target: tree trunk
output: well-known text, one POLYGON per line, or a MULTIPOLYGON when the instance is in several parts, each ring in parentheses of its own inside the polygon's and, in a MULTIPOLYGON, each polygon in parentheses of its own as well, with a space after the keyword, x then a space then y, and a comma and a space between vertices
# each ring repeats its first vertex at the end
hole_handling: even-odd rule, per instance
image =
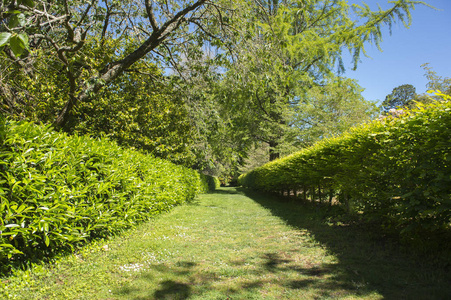
POLYGON ((270 141, 269 144, 270 147, 269 152, 269 160, 272 161, 279 158, 280 156, 280 155, 274 148, 278 146, 278 142, 274 141, 270 141))

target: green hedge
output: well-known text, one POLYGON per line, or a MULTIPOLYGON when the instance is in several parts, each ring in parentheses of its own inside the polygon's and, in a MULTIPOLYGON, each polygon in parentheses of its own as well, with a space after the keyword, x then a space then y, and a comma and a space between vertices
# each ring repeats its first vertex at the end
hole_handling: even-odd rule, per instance
POLYGON ((220 187, 220 180, 216 177, 208 175, 202 174, 200 174, 200 176, 202 183, 202 192, 204 193, 211 192, 215 190, 220 187))
POLYGON ((451 219, 451 102, 449 97, 442 95, 444 101, 438 101, 426 106, 422 106, 412 111, 407 111, 400 115, 388 117, 357 127, 342 136, 322 141, 311 147, 287 157, 274 161, 239 177, 240 185, 270 192, 301 191, 301 198, 319 199, 325 202, 336 198, 349 212, 361 214, 364 219, 381 223, 386 227, 397 227, 403 233, 438 230, 449 227, 451 219))
POLYGON ((30 257, 37 254, 46 255, 64 248, 70 248, 79 243, 114 233, 192 199, 209 184, 197 172, 133 150, 126 150, 107 140, 94 140, 85 136, 71 136, 53 131, 49 126, 40 126, 23 122, 11 122, 4 127, 4 140, 0 148, 0 261, 15 260, 30 257))

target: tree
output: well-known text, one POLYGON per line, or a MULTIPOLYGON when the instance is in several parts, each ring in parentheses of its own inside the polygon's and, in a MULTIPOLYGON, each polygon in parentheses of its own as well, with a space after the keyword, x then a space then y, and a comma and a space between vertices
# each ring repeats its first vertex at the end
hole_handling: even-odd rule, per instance
MULTIPOLYGON (((155 83, 165 77, 148 72, 151 64, 162 70, 172 65, 174 71, 169 82, 181 89, 177 95, 173 94, 194 131, 191 139, 195 155, 208 157, 207 169, 219 161, 222 166, 240 162, 252 145, 263 142, 269 145, 270 158, 274 159, 284 152, 289 153, 299 142, 300 131, 293 125, 305 101, 317 101, 317 97, 309 97, 308 90, 323 87, 337 80, 337 73, 342 72, 341 53, 347 50, 353 52, 355 65, 368 42, 378 45, 381 38, 381 26, 400 21, 407 27, 410 21, 410 11, 422 1, 406 0, 393 1, 391 9, 371 11, 368 6, 351 6, 343 0, 273 0, 264 2, 255 0, 222 1, 79 0, 43 1, 21 0, 11 1, 2 0, 0 24, 1 69, 7 71, 1 87, 3 107, 18 107, 18 114, 46 120, 53 118, 56 124, 69 131, 83 123, 96 128, 107 128, 110 133, 118 128, 99 121, 112 118, 101 117, 95 121, 94 110, 86 108, 101 100, 106 112, 119 111, 111 102, 121 98, 124 109, 130 104, 130 108, 142 107, 146 101, 158 101, 155 95, 148 97, 142 94, 149 88, 137 74, 155 83), (197 57, 203 57, 208 45, 215 51, 207 66, 217 64, 218 68, 207 68, 197 63, 197 57), (132 93, 133 81, 137 82, 139 93, 132 93), (196 80, 208 76, 208 80, 196 80), (20 109, 28 105, 30 109, 20 109)), ((140 113, 134 114, 129 109, 133 124, 140 113)))
POLYGON ((93 0, 31 1, 33 0, 11 1, 2 0, 0 8, 0 18, 2 22, 0 26, 0 45, 3 49, 4 57, 19 65, 34 65, 34 51, 40 49, 44 51, 48 61, 56 61, 67 80, 69 89, 63 105, 59 110, 55 123, 59 126, 66 126, 74 107, 97 94, 101 89, 131 69, 134 64, 152 53, 157 56, 161 55, 165 59, 171 59, 171 54, 185 39, 193 37, 193 26, 200 26, 209 16, 221 14, 218 4, 207 0, 189 1, 157 1, 145 0, 141 1, 93 0), (86 39, 90 36, 98 36, 102 40, 112 40, 118 42, 118 51, 107 60, 96 57, 90 63, 82 53, 86 45, 86 39), (134 47, 126 49, 121 48, 120 41, 132 36, 137 42, 134 47))
POLYGON ((368 6, 349 5, 346 1, 331 0, 323 1, 250 1, 250 11, 242 11, 242 19, 246 20, 248 25, 242 24, 245 31, 238 40, 235 55, 227 67, 228 71, 225 75, 226 86, 234 87, 225 97, 230 101, 231 110, 235 109, 234 121, 238 124, 247 124, 249 136, 255 140, 268 143, 270 147, 270 160, 276 159, 283 149, 288 149, 297 143, 299 133, 292 127, 296 109, 308 99, 308 91, 316 87, 322 87, 337 80, 337 75, 345 70, 341 59, 342 52, 347 50, 353 53, 355 68, 367 42, 378 46, 381 39, 381 26, 400 21, 408 28, 410 21, 410 11, 421 1, 393 1, 392 8, 385 10, 371 11, 368 6), (350 12, 352 7, 354 14, 350 12))
POLYGON ((439 76, 436 72, 432 70, 432 69, 427 62, 426 64, 421 65, 425 71, 425 76, 428 80, 427 86, 428 90, 439 91, 440 91, 445 94, 450 95, 451 95, 451 78, 439 76))
POLYGON ((123 146, 136 148, 179 164, 191 167, 195 162, 195 156, 192 149, 194 143, 193 134, 187 108, 180 98, 176 96, 177 91, 173 89, 169 78, 163 78, 162 71, 154 65, 143 60, 135 63, 141 72, 128 72, 100 91, 97 95, 80 104, 73 113, 73 117, 68 127, 70 133, 88 134, 95 137, 106 135, 123 146))
POLYGON ((416 107, 419 102, 425 104, 430 103, 437 100, 442 100, 442 97, 436 94, 431 93, 437 93, 447 95, 451 95, 451 78, 439 76, 436 72, 432 70, 428 63, 421 65, 425 71, 425 75, 424 76, 428 79, 428 83, 426 85, 428 91, 427 93, 419 94, 415 95, 414 101, 410 101, 408 105, 409 109, 410 108, 416 107))
POLYGON ((303 146, 309 146, 319 139, 326 138, 341 134, 351 127, 368 121, 375 117, 378 111, 376 104, 365 100, 361 94, 363 89, 357 84, 355 80, 346 78, 337 78, 332 81, 327 82, 324 86, 315 86, 309 90, 296 109, 296 113, 294 125, 300 130, 299 135, 299 144, 303 146))
POLYGON ((268 154, 269 152, 269 148, 268 144, 264 143, 258 143, 252 147, 251 148, 248 153, 248 156, 243 160, 241 165, 239 166, 239 170, 240 174, 244 174, 249 172, 269 162, 269 158, 268 154))
POLYGON ((184 61, 174 72, 180 76, 176 82, 174 88, 177 92, 176 97, 182 101, 186 107, 192 133, 193 142, 191 148, 196 158, 193 167, 207 174, 220 177, 221 181, 225 183, 235 176, 237 164, 247 151, 246 138, 238 127, 234 127, 230 120, 230 111, 221 103, 219 95, 222 89, 221 74, 215 61, 215 56, 206 51, 197 51, 191 47, 187 52, 189 53, 189 60, 184 61))
POLYGON ((402 107, 406 107, 410 106, 412 102, 417 96, 415 86, 408 84, 404 84, 393 89, 391 93, 387 95, 381 106, 383 112, 386 113, 392 109, 396 109, 402 107))

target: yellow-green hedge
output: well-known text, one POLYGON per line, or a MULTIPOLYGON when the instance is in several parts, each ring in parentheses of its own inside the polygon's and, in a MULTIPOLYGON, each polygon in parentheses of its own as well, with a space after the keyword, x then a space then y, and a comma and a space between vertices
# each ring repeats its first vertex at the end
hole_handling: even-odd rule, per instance
POLYGON ((350 211, 361 213, 365 219, 381 222, 385 226, 398 226, 406 233, 418 230, 436 230, 449 227, 451 219, 451 98, 442 94, 443 100, 389 117, 356 127, 342 136, 322 141, 311 147, 287 157, 274 161, 243 175, 238 179, 241 185, 269 192, 280 192, 285 190, 308 191, 317 197, 321 191, 323 200, 335 198, 350 211))
POLYGON ((220 182, 218 178, 213 176, 202 174, 200 174, 200 176, 202 183, 202 192, 204 193, 211 192, 215 190, 220 187, 220 182))
POLYGON ((124 149, 107 140, 94 140, 85 136, 71 136, 53 131, 49 126, 38 126, 32 123, 18 122, 3 123, 0 148, 0 260, 4 267, 10 259, 17 260, 35 255, 47 255, 62 248, 67 248, 90 239, 104 236, 134 225, 174 206, 191 200, 208 185, 208 181, 202 180, 198 172, 133 150, 124 149))

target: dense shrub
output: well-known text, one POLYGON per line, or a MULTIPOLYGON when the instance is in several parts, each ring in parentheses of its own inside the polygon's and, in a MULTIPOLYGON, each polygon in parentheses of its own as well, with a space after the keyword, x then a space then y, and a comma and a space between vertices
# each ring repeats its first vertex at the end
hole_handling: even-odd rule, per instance
POLYGON ((411 111, 407 111, 357 127, 342 136, 322 141, 312 147, 279 160, 271 162, 240 177, 240 183, 244 186, 272 192, 293 191, 303 191, 304 197, 308 194, 314 199, 337 199, 348 211, 361 214, 364 219, 381 223, 384 227, 399 228, 403 234, 412 234, 422 231, 432 231, 449 228, 451 220, 451 104, 449 97, 442 95, 444 99, 411 111))
POLYGON ((110 234, 134 225, 174 206, 194 198, 209 182, 202 183, 200 176, 197 172, 132 150, 126 150, 107 140, 94 140, 84 136, 69 136, 51 130, 49 126, 40 126, 23 122, 6 124, 4 142, 0 146, 0 261, 29 257, 35 254, 49 254, 62 248, 70 248, 81 242, 110 234))
POLYGON ((205 193, 213 191, 220 187, 220 180, 216 177, 208 175, 202 174, 200 174, 200 176, 202 184, 202 192, 205 193))

